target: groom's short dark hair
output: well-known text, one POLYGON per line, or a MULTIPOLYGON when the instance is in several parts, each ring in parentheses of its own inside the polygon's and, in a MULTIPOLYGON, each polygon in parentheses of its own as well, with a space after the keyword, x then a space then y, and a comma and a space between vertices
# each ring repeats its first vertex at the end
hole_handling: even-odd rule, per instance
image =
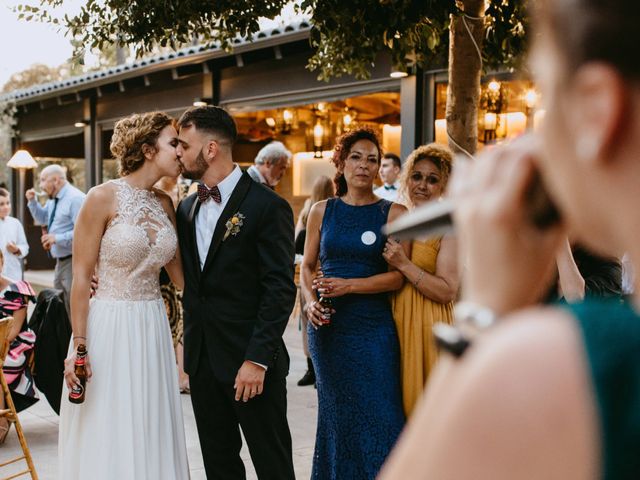
POLYGON ((179 128, 193 126, 198 130, 217 135, 228 141, 233 145, 235 143, 237 135, 237 130, 235 122, 230 114, 220 107, 207 105, 203 106, 189 108, 181 117, 178 122, 179 128))

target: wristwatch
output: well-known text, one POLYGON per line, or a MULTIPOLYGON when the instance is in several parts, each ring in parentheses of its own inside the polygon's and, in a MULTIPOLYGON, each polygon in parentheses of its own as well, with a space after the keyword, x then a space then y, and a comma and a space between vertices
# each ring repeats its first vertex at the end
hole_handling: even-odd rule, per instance
POLYGON ((489 328, 497 322, 497 315, 490 308, 471 302, 463 301, 457 303, 454 307, 454 325, 450 325, 443 323, 436 323, 433 327, 433 332, 436 343, 438 347, 448 352, 457 358, 461 357, 472 343, 474 337, 483 331, 489 328))
POLYGON ((463 328, 473 330, 475 334, 483 331, 495 324, 497 317, 494 311, 487 307, 473 302, 466 301, 462 301, 455 304, 454 309, 454 319, 456 324, 463 328))

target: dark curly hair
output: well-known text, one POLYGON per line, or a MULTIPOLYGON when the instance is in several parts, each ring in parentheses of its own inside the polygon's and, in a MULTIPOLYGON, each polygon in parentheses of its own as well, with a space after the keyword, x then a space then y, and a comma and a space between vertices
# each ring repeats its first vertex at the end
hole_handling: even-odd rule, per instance
MULTIPOLYGON (((337 140, 332 159, 331 160, 338 170, 343 169, 347 157, 351 149, 355 143, 361 140, 367 140, 373 143, 376 147, 378 151, 378 165, 380 162, 382 154, 378 137, 376 133, 371 129, 367 127, 361 127, 349 131, 340 136, 337 140)), ((334 182, 336 189, 336 196, 341 197, 347 193, 348 187, 343 173, 338 171, 334 178, 334 182)))
POLYGON ((149 145, 155 149, 157 141, 163 129, 168 126, 174 124, 173 118, 163 112, 156 111, 140 114, 133 114, 119 121, 115 125, 110 145, 111 153, 118 162, 118 169, 121 176, 127 175, 139 169, 144 163, 145 159, 142 146, 149 145))
POLYGON ((198 130, 217 135, 224 139, 233 145, 237 138, 237 128, 233 118, 225 109, 215 106, 209 105, 205 106, 188 108, 178 121, 179 128, 193 126, 198 130))

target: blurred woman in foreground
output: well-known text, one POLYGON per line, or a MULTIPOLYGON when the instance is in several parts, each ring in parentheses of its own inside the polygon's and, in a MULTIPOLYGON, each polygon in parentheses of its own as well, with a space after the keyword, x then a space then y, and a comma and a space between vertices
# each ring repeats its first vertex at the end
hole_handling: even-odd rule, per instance
POLYGON ((479 316, 493 310, 500 324, 478 338, 460 361, 445 359, 435 371, 427 393, 382 474, 383 479, 597 479, 636 479, 640 468, 640 317, 632 304, 593 300, 560 308, 524 308, 537 302, 555 269, 555 254, 567 231, 559 226, 542 231, 533 226, 524 214, 525 192, 538 168, 554 202, 559 208, 569 235, 603 255, 628 251, 637 270, 640 265, 640 218, 637 210, 640 194, 640 66, 635 49, 640 40, 640 2, 633 0, 538 0, 534 18, 537 29, 531 59, 547 110, 536 155, 516 146, 493 150, 458 174, 474 180, 472 184, 452 178, 459 202, 456 216, 461 252, 466 260, 463 297, 479 316))

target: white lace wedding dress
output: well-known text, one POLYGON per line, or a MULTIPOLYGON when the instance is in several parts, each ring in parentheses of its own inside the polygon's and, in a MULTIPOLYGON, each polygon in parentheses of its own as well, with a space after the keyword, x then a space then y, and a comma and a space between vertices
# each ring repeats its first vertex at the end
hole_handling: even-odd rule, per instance
POLYGON ((68 389, 64 387, 60 418, 59 447, 59 478, 66 480, 124 480, 128 479, 179 480, 189 478, 185 438, 175 359, 169 324, 159 286, 159 270, 175 255, 177 240, 174 228, 154 193, 129 186, 123 179, 114 180, 118 201, 118 212, 104 233, 100 247, 98 268, 99 288, 90 305, 87 328, 87 345, 93 376, 87 386, 85 403, 78 405, 68 402, 68 389))

